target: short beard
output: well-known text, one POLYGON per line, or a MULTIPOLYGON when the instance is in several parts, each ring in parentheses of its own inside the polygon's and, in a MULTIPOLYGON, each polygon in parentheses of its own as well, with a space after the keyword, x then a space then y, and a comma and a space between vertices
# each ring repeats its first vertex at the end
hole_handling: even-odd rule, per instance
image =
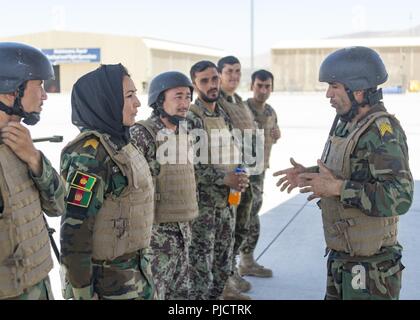
POLYGON ((201 91, 198 92, 200 92, 200 96, 203 101, 207 103, 211 103, 215 102, 220 98, 221 92, 219 89, 217 96, 215 98, 211 98, 206 95, 201 91))

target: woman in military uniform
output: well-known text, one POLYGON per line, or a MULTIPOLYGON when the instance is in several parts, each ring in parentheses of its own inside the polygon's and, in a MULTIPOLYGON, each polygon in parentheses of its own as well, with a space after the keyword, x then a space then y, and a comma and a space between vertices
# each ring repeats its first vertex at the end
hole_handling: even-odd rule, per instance
POLYGON ((65 298, 84 299, 152 299, 154 291, 149 264, 145 257, 145 251, 149 245, 153 220, 154 188, 147 162, 135 146, 129 142, 129 127, 135 123, 135 117, 140 103, 136 95, 136 89, 127 71, 122 65, 103 65, 98 69, 83 76, 74 85, 72 93, 72 121, 82 132, 63 149, 61 157, 61 173, 66 182, 67 191, 66 204, 66 211, 62 221, 61 234, 62 269, 65 279, 63 294, 65 298))

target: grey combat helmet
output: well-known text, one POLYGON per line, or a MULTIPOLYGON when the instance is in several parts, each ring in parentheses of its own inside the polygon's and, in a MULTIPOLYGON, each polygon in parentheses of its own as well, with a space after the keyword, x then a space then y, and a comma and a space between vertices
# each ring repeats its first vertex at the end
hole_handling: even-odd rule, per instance
POLYGON ((0 44, 0 93, 11 93, 17 91, 20 86, 29 80, 49 80, 54 78, 54 72, 51 64, 47 57, 39 50, 33 47, 20 43, 4 42, 0 44))
POLYGON ((345 87, 347 94, 352 104, 350 111, 346 114, 341 116, 342 121, 351 121, 355 116, 359 107, 366 105, 374 105, 381 101, 383 97, 382 93, 382 89, 377 89, 377 86, 387 81, 388 75, 384 64, 378 53, 370 48, 357 46, 340 49, 332 53, 325 59, 321 65, 319 73, 319 81, 324 82, 331 83, 335 82, 340 83, 345 87), (356 102, 353 91, 364 90, 364 99, 361 103, 356 102))
POLYGON ((167 90, 174 88, 181 87, 189 87, 191 94, 191 98, 193 94, 193 86, 189 78, 183 74, 179 72, 175 71, 168 71, 160 74, 153 78, 150 85, 148 96, 148 105, 154 109, 154 113, 163 117, 167 118, 171 123, 178 126, 180 122, 186 120, 179 116, 175 115, 171 115, 166 112, 163 107, 163 93, 167 90))
POLYGON ((337 82, 342 84, 352 91, 374 88, 388 80, 388 74, 384 64, 378 53, 371 49, 366 47, 350 47, 335 51, 326 58, 321 65, 319 75, 319 81, 328 83, 337 82))
POLYGON ((165 72, 158 75, 152 79, 149 90, 148 97, 148 105, 152 107, 158 102, 159 95, 169 89, 179 87, 189 87, 191 91, 191 96, 193 93, 193 86, 189 78, 180 72, 174 71, 168 71, 170 72, 165 72))
POLYGON ((35 112, 25 112, 21 104, 21 100, 24 95, 25 87, 28 80, 49 80, 54 78, 54 72, 51 64, 46 56, 39 50, 33 47, 20 43, 4 42, 0 44, 0 94, 13 93, 17 92, 17 94, 13 107, 9 107, 0 102, 0 110, 10 115, 17 115, 23 118, 24 122, 29 125, 34 125, 39 121, 40 117, 39 113, 35 112))

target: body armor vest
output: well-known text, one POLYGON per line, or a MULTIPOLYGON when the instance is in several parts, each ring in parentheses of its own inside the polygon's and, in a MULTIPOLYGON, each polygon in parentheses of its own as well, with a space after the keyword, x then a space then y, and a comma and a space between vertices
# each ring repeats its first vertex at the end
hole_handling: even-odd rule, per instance
POLYGON ((27 165, 14 154, 8 146, 1 144, 0 149, 0 186, 4 207, 3 211, 0 217, 0 299, 15 297, 21 295, 25 289, 32 287, 47 277, 53 266, 51 255, 50 242, 41 207, 39 192, 29 174, 27 165))
MULTIPOLYGON (((182 222, 190 221, 198 216, 198 210, 196 184, 194 170, 194 165, 187 155, 188 151, 188 136, 185 132, 168 136, 169 139, 167 143, 175 143, 177 163, 160 163, 160 171, 158 176, 154 177, 155 183, 155 223, 182 222), (185 159, 187 163, 180 163, 179 159, 185 159)), ((147 119, 149 120, 136 122, 145 128, 151 135, 155 142, 157 151, 164 142, 157 141, 157 137, 159 129, 151 119, 147 119)))
POLYGON ((240 162, 240 153, 234 142, 233 137, 231 134, 223 116, 215 117, 210 117, 205 114, 202 108, 194 104, 190 105, 190 111, 197 115, 203 122, 205 131, 206 131, 208 139, 208 156, 209 164, 227 173, 229 172, 233 172, 240 162), (212 138, 212 129, 216 132, 223 132, 223 137, 220 142, 219 136, 217 137, 219 141, 215 142, 214 134, 212 138), (215 162, 214 159, 218 159, 215 162))
MULTIPOLYGON (((344 208, 338 197, 321 198, 320 206, 322 210, 322 216, 324 229, 324 233, 327 247, 334 250, 348 253, 352 256, 370 256, 378 253, 381 247, 391 246, 397 244, 397 230, 399 217, 372 217, 368 216, 358 209, 354 208, 344 208)), ((360 137, 369 127, 374 121, 381 117, 393 117, 385 112, 376 112, 368 116, 356 125, 347 137, 330 136, 322 158, 328 168, 332 170, 336 176, 342 179, 350 179, 351 176, 350 157, 357 144, 360 137)))
POLYGON ((232 122, 234 128, 240 129, 243 134, 245 129, 250 129, 254 130, 256 129, 253 116, 247 105, 243 103, 242 99, 237 95, 235 93, 235 99, 238 103, 228 102, 225 97, 221 96, 219 100, 222 106, 224 111, 228 114, 232 122))
POLYGON ((272 147, 276 141, 272 137, 271 133, 272 129, 276 128, 276 119, 274 115, 268 115, 264 113, 265 107, 262 109, 256 108, 252 103, 250 98, 248 101, 249 108, 253 110, 255 120, 258 124, 259 128, 264 130, 264 168, 265 170, 269 168, 269 163, 272 147))
POLYGON ((111 194, 105 198, 103 204, 96 217, 93 234, 93 253, 92 255, 95 260, 104 260, 111 261, 116 258, 149 246, 154 216, 154 189, 149 167, 145 159, 139 151, 133 144, 129 143, 119 150, 115 144, 110 140, 109 136, 93 131, 88 131, 82 133, 73 141, 68 144, 63 151, 78 142, 92 135, 98 137, 111 159, 118 167, 123 175, 127 178, 128 184, 122 193, 117 197, 111 194))

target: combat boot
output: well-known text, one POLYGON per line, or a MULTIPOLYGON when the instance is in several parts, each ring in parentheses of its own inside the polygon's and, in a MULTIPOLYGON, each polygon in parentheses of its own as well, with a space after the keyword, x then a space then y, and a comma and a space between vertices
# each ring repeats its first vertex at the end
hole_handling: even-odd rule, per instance
POLYGON ((272 277, 272 270, 264 267, 265 266, 260 265, 254 260, 253 253, 246 254, 241 252, 240 255, 240 262, 238 270, 240 276, 252 276, 266 278, 272 277))
POLYGON ((246 280, 240 276, 237 269, 235 268, 236 269, 233 274, 228 278, 228 282, 233 286, 240 292, 248 292, 251 288, 251 283, 246 280))
POLYGON ((231 283, 232 282, 228 281, 226 283, 222 294, 223 300, 252 300, 250 296, 243 294, 236 289, 231 283))

